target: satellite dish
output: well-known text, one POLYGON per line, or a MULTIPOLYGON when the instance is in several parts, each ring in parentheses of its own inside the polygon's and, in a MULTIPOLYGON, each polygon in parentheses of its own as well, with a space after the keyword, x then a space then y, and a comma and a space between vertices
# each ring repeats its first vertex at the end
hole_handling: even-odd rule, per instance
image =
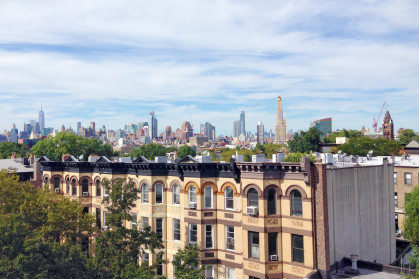
POLYGON ((373 150, 371 150, 367 153, 371 155, 373 154, 373 150))

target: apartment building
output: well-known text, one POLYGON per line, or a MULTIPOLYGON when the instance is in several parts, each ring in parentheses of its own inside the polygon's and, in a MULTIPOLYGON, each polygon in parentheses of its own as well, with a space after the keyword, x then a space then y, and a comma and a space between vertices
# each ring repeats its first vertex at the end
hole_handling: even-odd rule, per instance
MULTIPOLYGON (((130 162, 111 162, 103 156, 94 162, 79 162, 73 157, 67 157, 61 162, 53 162, 43 157, 39 161, 43 168, 43 182, 59 193, 79 199, 86 211, 96 216, 98 223, 106 229, 106 209, 101 203, 105 193, 101 183, 105 178, 113 181, 119 179, 133 179, 139 191, 137 205, 132 211, 133 221, 124 225, 139 228, 149 226, 161 236, 164 244, 164 258, 167 262, 160 270, 163 275, 173 279, 174 270, 171 262, 175 253, 189 243, 197 245, 200 252, 200 262, 211 267, 205 273, 206 278, 250 278, 308 278, 320 273, 325 278, 330 278, 330 267, 341 257, 356 253, 366 260, 390 263, 394 257, 390 241, 393 231, 386 233, 386 226, 394 227, 394 207, 391 184, 392 166, 384 164, 373 169, 361 169, 364 175, 375 174, 367 181, 378 184, 370 186, 376 189, 379 184, 382 198, 377 200, 377 209, 367 214, 358 212, 342 212, 341 206, 347 203, 367 203, 368 199, 350 201, 347 194, 336 185, 350 185, 352 175, 345 172, 339 176, 339 167, 318 163, 314 164, 304 157, 300 163, 269 162, 241 163, 232 161, 228 163, 200 162, 189 156, 173 163, 149 161, 142 157, 130 162), (351 230, 351 224, 356 219, 340 220, 345 214, 349 216, 375 218, 380 225, 367 227, 365 231, 359 226, 351 230), (372 239, 378 235, 377 239, 366 246, 357 237, 360 232, 372 239), (350 241, 338 241, 347 236, 350 241), (350 226, 341 228, 343 221, 350 226), (363 246, 368 248, 368 252, 363 252, 363 246)), ((153 255, 144 250, 141 261, 153 261, 153 255)), ((362 183, 362 187, 369 187, 367 183, 362 183)))

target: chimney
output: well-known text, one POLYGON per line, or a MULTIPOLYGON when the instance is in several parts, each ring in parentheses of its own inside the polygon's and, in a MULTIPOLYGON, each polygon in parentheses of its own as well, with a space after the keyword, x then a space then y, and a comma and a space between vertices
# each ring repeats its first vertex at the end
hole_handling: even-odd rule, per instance
POLYGON ((62 157, 62 162, 65 162, 70 156, 71 158, 71 154, 63 154, 62 157))
POLYGON ((16 159, 16 153, 14 152, 12 152, 11 157, 11 159, 16 159))
POLYGON ((29 164, 32 165, 34 164, 34 155, 35 154, 31 153, 29 159, 29 164))

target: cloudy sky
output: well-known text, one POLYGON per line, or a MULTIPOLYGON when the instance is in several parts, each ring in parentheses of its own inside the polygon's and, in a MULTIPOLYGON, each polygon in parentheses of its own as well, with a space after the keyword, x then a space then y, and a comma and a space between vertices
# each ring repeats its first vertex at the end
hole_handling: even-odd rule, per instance
POLYGON ((254 132, 258 121, 265 123, 265 130, 274 129, 275 121, 276 97, 281 95, 288 130, 308 129, 310 120, 333 117, 333 129, 370 127, 386 100, 396 127, 419 129, 419 0, 373 1, 245 1, 192 0, 162 1, 121 1, 99 0, 72 1, 42 0, 1 0, 0 6, 0 129, 10 129, 13 122, 20 130, 26 120, 36 119, 41 103, 45 112, 46 126, 58 128, 62 125, 75 127, 78 120, 85 126, 94 120, 97 126, 117 129, 130 122, 147 121, 149 111, 154 111, 159 121, 159 133, 168 125, 178 128, 184 120, 191 121, 197 129, 200 123, 209 122, 216 126, 217 134, 232 135, 233 121, 239 118, 240 111, 246 111, 246 129, 254 132))

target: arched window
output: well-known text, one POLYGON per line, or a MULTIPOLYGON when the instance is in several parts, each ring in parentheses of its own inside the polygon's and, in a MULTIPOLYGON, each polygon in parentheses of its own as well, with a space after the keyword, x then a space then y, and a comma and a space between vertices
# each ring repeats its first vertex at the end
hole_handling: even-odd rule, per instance
POLYGON ((224 191, 225 201, 225 209, 234 209, 234 193, 232 188, 230 187, 226 187, 224 191))
POLYGON ((276 190, 274 189, 270 189, 268 192, 267 200, 268 210, 268 215, 276 215, 276 190))
POLYGON ((87 179, 83 179, 82 182, 82 195, 85 196, 89 196, 89 188, 88 181, 87 179))
POLYGON ((148 186, 147 184, 143 184, 142 187, 142 203, 149 203, 149 191, 148 186))
POLYGON ((45 177, 44 181, 44 185, 45 185, 49 184, 49 180, 48 177, 45 177))
POLYGON ((301 193, 297 190, 292 190, 290 194, 291 198, 291 215, 296 216, 302 216, 303 211, 302 210, 302 197, 301 193))
POLYGON ((66 180, 66 190, 67 194, 70 194, 70 181, 68 177, 66 180))
POLYGON ((60 179, 59 177, 55 177, 54 180, 54 191, 58 193, 60 189, 60 179))
POLYGON ((212 208, 213 206, 213 190, 211 186, 208 186, 204 188, 204 208, 212 208))
POLYGON ((196 208, 197 202, 197 188, 193 186, 190 186, 188 190, 188 196, 189 208, 196 208))
POLYGON ((156 193, 155 199, 156 203, 160 204, 163 203, 163 185, 159 183, 157 185, 156 183, 155 190, 155 195, 156 193))
POLYGON ((77 192, 76 181, 74 178, 71 183, 72 185, 72 195, 75 195, 73 196, 77 195, 77 192))
POLYGON ((98 180, 96 180, 96 196, 99 197, 101 196, 101 190, 100 181, 98 180))
POLYGON ((173 186, 173 204, 180 204, 180 190, 179 185, 175 184, 173 186))
POLYGON ((247 194, 248 204, 248 206, 258 207, 258 191, 257 193, 256 189, 253 188, 249 190, 247 194))

